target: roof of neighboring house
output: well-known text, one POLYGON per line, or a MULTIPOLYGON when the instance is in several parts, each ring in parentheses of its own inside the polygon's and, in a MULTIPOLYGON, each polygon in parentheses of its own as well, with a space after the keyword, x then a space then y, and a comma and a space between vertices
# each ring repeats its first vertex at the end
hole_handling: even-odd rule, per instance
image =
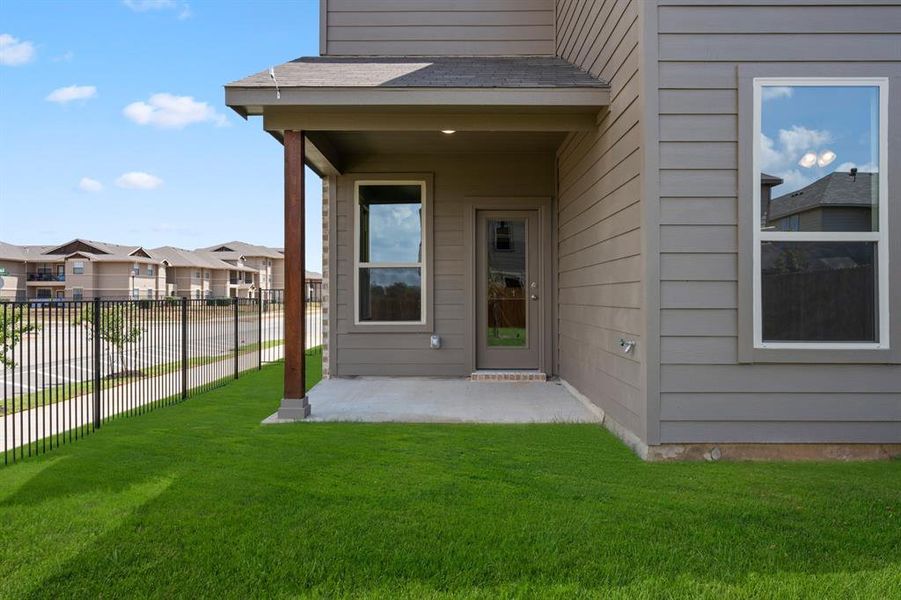
POLYGON ((871 207, 877 203, 878 193, 878 173, 859 173, 854 176, 847 172, 836 171, 798 190, 771 200, 769 218, 776 219, 824 206, 832 206, 871 207))
POLYGON ((165 246, 149 250, 150 255, 160 261, 165 261, 170 267, 185 267, 218 270, 256 271, 248 267, 232 265, 214 256, 212 252, 190 250, 169 246, 165 246))
MULTIPOLYGON (((381 57, 302 57, 274 68, 275 76, 280 88, 303 87, 336 88, 557 88, 606 88, 607 84, 561 58, 544 56, 381 57)), ((225 87, 275 87, 268 70, 231 83, 225 87)))
POLYGON ((305 279, 308 280, 322 280, 322 274, 317 272, 305 271, 305 279))
POLYGON ((231 241, 199 249, 199 250, 213 253, 224 259, 236 259, 242 257, 256 257, 277 258, 282 259, 285 257, 277 250, 279 249, 237 241, 231 241))

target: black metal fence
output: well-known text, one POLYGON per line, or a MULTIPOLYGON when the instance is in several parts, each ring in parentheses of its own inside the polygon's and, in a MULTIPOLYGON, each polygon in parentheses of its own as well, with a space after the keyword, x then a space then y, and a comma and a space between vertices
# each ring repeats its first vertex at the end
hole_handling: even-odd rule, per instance
MULTIPOLYGON (((231 298, 136 300, 58 300, 51 303, 0 302, 0 365, 3 375, 1 412, 4 465, 87 436, 111 420, 144 413, 228 383, 244 372, 284 358, 284 307, 282 290, 263 290, 254 298, 231 298)), ((309 285, 306 346, 309 354, 322 351, 321 283, 309 285)))

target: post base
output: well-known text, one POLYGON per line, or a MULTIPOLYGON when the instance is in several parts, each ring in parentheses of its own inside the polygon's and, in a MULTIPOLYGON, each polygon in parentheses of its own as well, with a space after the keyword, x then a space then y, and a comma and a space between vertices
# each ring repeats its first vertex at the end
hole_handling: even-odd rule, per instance
POLYGON ((277 413, 278 420, 302 420, 308 418, 311 412, 311 407, 307 397, 297 399, 283 399, 277 413))

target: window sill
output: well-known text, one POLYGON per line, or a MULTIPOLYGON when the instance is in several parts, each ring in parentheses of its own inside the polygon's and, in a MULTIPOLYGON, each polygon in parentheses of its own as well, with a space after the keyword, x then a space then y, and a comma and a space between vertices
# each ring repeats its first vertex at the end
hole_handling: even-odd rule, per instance
POLYGON ((790 344, 753 348, 749 345, 740 348, 739 362, 747 364, 761 363, 808 364, 901 364, 901 354, 898 350, 875 344, 842 344, 826 344, 819 346, 808 344, 790 344))
POLYGON ((348 324, 346 333, 432 333, 433 329, 432 323, 428 321, 426 322, 383 322, 361 323, 348 324))

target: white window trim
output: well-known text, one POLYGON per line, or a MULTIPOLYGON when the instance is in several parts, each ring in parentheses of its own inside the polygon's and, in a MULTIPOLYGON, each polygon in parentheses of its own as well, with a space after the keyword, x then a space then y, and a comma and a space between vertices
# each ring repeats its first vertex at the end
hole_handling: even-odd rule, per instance
POLYGON ((360 327, 394 325, 400 326, 411 325, 422 325, 427 324, 428 264, 427 213, 427 189, 425 180, 359 180, 354 183, 354 248, 353 269, 354 313, 354 324, 360 327), (360 262, 360 213, 359 188, 363 185, 419 185, 421 190, 421 204, 422 208, 420 212, 421 228, 421 251, 420 261, 415 263, 380 263, 360 262), (421 268, 421 308, 420 321, 360 321, 360 297, 359 274, 360 268, 421 268))
POLYGON ((753 332, 755 349, 820 350, 884 350, 890 348, 889 251, 888 152, 888 77, 846 77, 826 78, 764 77, 753 79, 753 138, 752 142, 753 210, 753 332), (761 89, 765 86, 863 86, 878 87, 879 94, 879 232, 818 232, 762 231, 760 226, 761 198, 759 181, 760 177, 761 89), (761 245, 762 241, 871 241, 877 243, 879 323, 878 342, 764 342, 762 338, 762 316, 761 245))

